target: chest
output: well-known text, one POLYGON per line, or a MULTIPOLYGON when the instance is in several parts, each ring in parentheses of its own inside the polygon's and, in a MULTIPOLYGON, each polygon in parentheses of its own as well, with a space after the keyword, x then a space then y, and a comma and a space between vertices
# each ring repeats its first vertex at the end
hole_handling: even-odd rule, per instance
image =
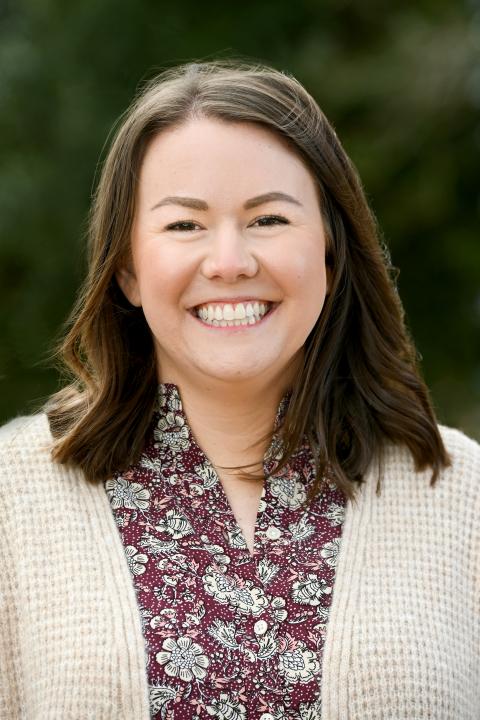
POLYGON ((299 711, 318 717, 319 687, 324 631, 332 596, 336 559, 340 544, 344 498, 332 488, 307 510, 305 506, 307 480, 312 478, 303 474, 305 462, 277 477, 267 475, 264 485, 220 479, 209 464, 192 454, 187 465, 176 457, 159 467, 148 456, 134 474, 115 478, 107 487, 137 595, 149 657, 148 668, 152 717, 160 718, 165 708, 175 700, 175 716, 189 718, 195 702, 199 717, 255 717, 258 709, 274 717, 299 718, 299 711))
POLYGON ((250 481, 233 476, 229 476, 220 474, 219 477, 227 502, 231 510, 237 524, 241 531, 249 552, 253 555, 254 549, 254 541, 256 524, 261 498, 265 494, 263 482, 250 481))

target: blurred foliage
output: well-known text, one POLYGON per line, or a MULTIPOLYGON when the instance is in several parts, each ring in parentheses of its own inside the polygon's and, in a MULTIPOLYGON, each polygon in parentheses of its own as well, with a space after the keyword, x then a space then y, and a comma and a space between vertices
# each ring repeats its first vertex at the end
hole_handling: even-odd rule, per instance
POLYGON ((128 104, 139 83, 163 67, 189 60, 233 55, 253 57, 295 74, 307 87, 331 120, 360 173, 396 267, 401 268, 399 286, 410 328, 423 358, 422 366, 441 420, 480 438, 480 240, 478 231, 480 146, 480 1, 418 0, 414 3, 349 0, 268 0, 235 4, 189 0, 179 3, 72 0, 3 0, 0 14, 0 421, 31 408, 58 386, 58 378, 47 357, 68 313, 85 266, 82 237, 97 164, 112 124, 128 104))

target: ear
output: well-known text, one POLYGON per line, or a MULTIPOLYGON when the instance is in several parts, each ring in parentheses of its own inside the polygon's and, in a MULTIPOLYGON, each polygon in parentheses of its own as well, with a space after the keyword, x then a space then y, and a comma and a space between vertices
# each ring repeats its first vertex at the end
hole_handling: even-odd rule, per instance
POLYGON ((122 266, 114 273, 118 284, 125 296, 132 305, 139 308, 142 305, 138 283, 133 268, 124 266, 122 266))

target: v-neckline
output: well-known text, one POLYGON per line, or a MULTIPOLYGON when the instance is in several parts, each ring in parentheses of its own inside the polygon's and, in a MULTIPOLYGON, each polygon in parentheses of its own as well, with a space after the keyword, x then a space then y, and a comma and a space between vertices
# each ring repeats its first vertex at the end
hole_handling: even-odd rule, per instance
POLYGON ((264 483, 256 514, 253 539, 253 554, 250 550, 246 541, 244 533, 238 522, 218 472, 215 466, 198 442, 191 428, 186 415, 178 386, 172 383, 160 383, 158 390, 158 403, 156 412, 159 416, 166 415, 170 412, 182 418, 190 443, 196 450, 202 461, 203 467, 213 475, 216 481, 210 486, 210 491, 214 490, 221 504, 224 508, 243 543, 238 549, 243 551, 248 555, 249 561, 253 561, 262 556, 262 544, 258 536, 259 530, 259 522, 264 511, 272 499, 268 495, 268 483, 271 473, 267 473, 267 466, 271 464, 273 457, 278 453, 281 440, 276 432, 286 411, 290 394, 286 394, 279 403, 275 417, 272 439, 264 455, 263 461, 264 483))

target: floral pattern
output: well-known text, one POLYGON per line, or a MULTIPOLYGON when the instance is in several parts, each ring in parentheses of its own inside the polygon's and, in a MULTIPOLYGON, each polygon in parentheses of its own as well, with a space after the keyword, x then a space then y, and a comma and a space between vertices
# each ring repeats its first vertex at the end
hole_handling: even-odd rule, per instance
MULTIPOLYGON (((160 385, 158 403, 142 457, 136 465, 106 481, 105 488, 121 538, 138 601, 148 660, 150 711, 152 720, 295 720, 319 720, 321 716, 321 670, 323 650, 345 510, 345 497, 328 477, 311 505, 305 506, 308 489, 315 478, 313 458, 306 440, 285 468, 275 472, 281 449, 281 438, 275 434, 264 458, 265 484, 257 515, 253 555, 249 550, 215 470, 193 438, 176 385, 160 385)), ((289 401, 284 397, 275 420, 277 429, 289 401)))
POLYGON ((167 675, 175 677, 178 675, 180 679, 190 683, 194 677, 202 680, 206 675, 206 669, 209 664, 209 660, 203 653, 201 646, 194 642, 191 637, 186 636, 182 636, 176 640, 170 637, 165 639, 162 645, 164 650, 156 654, 156 661, 161 665, 165 665, 165 671, 167 675))

